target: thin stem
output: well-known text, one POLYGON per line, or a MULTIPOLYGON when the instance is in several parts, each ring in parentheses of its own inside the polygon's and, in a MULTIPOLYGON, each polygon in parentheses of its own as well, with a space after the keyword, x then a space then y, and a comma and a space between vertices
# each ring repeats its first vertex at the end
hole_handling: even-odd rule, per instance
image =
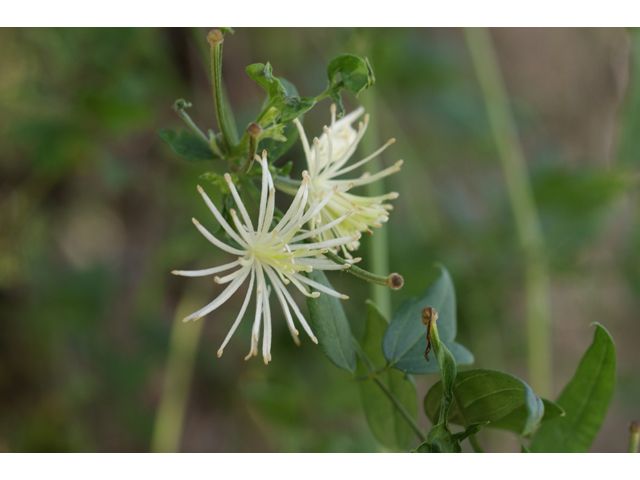
MULTIPOLYGON (((345 271, 357 277, 377 285, 382 285, 388 288, 389 282, 389 276, 385 276, 379 275, 369 272, 354 265, 350 264, 350 267, 345 271)), ((335 263, 342 265, 349 264, 345 259, 330 251, 327 252, 323 255, 335 263)))
POLYGON ((525 262, 529 375, 532 387, 543 397, 551 393, 552 378, 551 361, 551 328, 549 298, 549 277, 547 269, 547 261, 544 250, 544 241, 530 180, 516 126, 510 107, 508 97, 490 35, 488 30, 479 28, 465 28, 465 34, 468 47, 477 75, 486 106, 490 124, 502 166, 508 193, 525 262))
POLYGON ((212 85, 216 115, 219 127, 225 143, 229 150, 233 150, 238 141, 235 126, 232 121, 230 109, 224 97, 222 78, 222 55, 223 37, 222 33, 218 31, 221 37, 219 41, 210 41, 210 51, 211 67, 212 85))
POLYGON ((181 320, 185 315, 191 312, 202 303, 199 297, 187 292, 181 300, 177 308, 171 332, 169 348, 163 390, 155 420, 151 446, 152 452, 175 452, 179 450, 183 424, 197 350, 203 322, 191 322, 185 325, 181 320))
POLYGON ((187 123, 192 130, 202 138, 205 142, 209 143, 209 139, 207 137, 199 128, 193 121, 184 109, 192 106, 191 104, 183 100, 177 100, 174 105, 174 109, 180 118, 187 123))
POLYGON ((485 453, 485 452, 478 440, 476 435, 475 434, 471 434, 468 438, 470 442, 475 453, 485 453))
MULTIPOLYGON (((373 376, 372 379, 384 393, 398 411, 411 427, 422 442, 426 440, 426 435, 413 418, 391 391, 387 387, 377 376, 373 376)), ((356 352, 370 372, 373 373, 373 365, 362 348, 357 340, 353 337, 353 341, 356 352)))

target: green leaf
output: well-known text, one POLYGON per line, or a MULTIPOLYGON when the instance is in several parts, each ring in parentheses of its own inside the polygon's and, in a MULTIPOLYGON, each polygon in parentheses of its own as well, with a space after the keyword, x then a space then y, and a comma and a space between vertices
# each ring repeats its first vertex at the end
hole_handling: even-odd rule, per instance
MULTIPOLYGON (((453 389, 453 394, 455 401, 450 413, 449 422, 464 425, 485 422, 489 422, 490 427, 500 428, 510 430, 522 435, 527 435, 537 426, 544 414, 544 406, 542 401, 527 384, 518 378, 507 373, 483 369, 473 369, 458 373, 453 389)), ((439 413, 442 393, 442 382, 438 382, 429 391, 424 400, 424 406, 425 412, 430 419, 435 422, 439 413)))
MULTIPOLYGON (((498 428, 517 432, 524 435, 527 429, 527 423, 530 412, 526 404, 517 408, 507 415, 498 421, 492 422, 489 426, 494 428, 498 428)), ((540 423, 544 423, 544 422, 557 417, 565 415, 564 411, 560 406, 553 402, 546 399, 541 399, 544 407, 544 413, 540 423)))
POLYGON ((383 348, 387 360, 392 363, 395 368, 407 373, 416 374, 434 373, 438 371, 437 363, 432 357, 428 363, 423 356, 427 346, 426 329, 421 320, 422 309, 429 306, 435 309, 438 313, 438 328, 441 340, 450 350, 458 364, 465 365, 473 363, 473 355, 465 348, 454 341, 457 331, 455 292, 452 280, 446 268, 441 266, 441 276, 418 299, 412 298, 404 301, 394 315, 384 337, 383 348))
POLYGON ((333 101, 337 104, 339 111, 339 117, 344 116, 344 110, 339 93, 342 88, 345 88, 358 96, 361 91, 369 87, 375 83, 375 78, 368 60, 351 54, 343 54, 333 59, 328 66, 327 73, 329 83, 328 92, 333 101), (341 81, 337 78, 340 73, 341 81))
POLYGON ((178 156, 186 160, 193 162, 218 159, 207 142, 201 138, 181 130, 177 132, 167 129, 159 129, 158 134, 162 140, 166 142, 178 156))
MULTIPOLYGON (((322 293, 318 298, 307 297, 307 303, 310 315, 310 325, 322 349, 329 359, 337 366, 354 373, 356 368, 355 350, 348 320, 339 299, 322 293)), ((315 270, 307 274, 310 279, 323 285, 333 289, 322 270, 315 270)))
MULTIPOLYGON (((380 444, 393 451, 406 451, 415 440, 416 434, 390 400, 372 380, 358 381, 364 411, 367 422, 372 432, 380 444)), ((386 360, 382 351, 381 344, 388 322, 384 316, 371 301, 367 301, 367 317, 365 333, 361 343, 362 348, 375 369, 380 369, 386 365, 386 360)), ((411 416, 417 420, 418 412, 418 404, 416 388, 411 377, 397 370, 389 370, 378 374, 378 378, 400 402, 411 416)), ((369 370, 362 360, 357 358, 357 375, 368 375, 369 370)))
POLYGON ((247 66, 246 71, 249 76, 266 90, 268 95, 267 105, 276 111, 271 113, 259 122, 262 127, 266 127, 271 122, 273 117, 273 113, 276 113, 275 121, 277 124, 290 122, 304 113, 314 106, 315 102, 315 97, 307 97, 301 98, 296 95, 292 95, 288 94, 281 80, 273 76, 271 64, 265 64, 258 63, 247 66))
POLYGON ((609 332, 597 322, 593 342, 582 359, 574 376, 558 398, 557 404, 567 412, 565 416, 545 422, 536 433, 530 446, 531 452, 587 452, 596 436, 603 422, 614 392, 616 371, 616 363, 615 346, 609 332))

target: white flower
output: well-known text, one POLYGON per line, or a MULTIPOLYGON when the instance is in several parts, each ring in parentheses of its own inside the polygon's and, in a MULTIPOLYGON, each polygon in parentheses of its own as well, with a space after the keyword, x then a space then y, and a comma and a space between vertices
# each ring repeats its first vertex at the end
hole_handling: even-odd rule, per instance
MULTIPOLYGON (((335 193, 324 209, 318 212, 311 220, 313 226, 328 225, 351 208, 355 210, 354 215, 324 231, 321 238, 327 240, 352 235, 358 232, 372 233, 370 227, 379 227, 388 220, 388 212, 393 207, 383 201, 398 198, 398 193, 394 192, 374 197, 359 196, 344 192, 352 188, 368 184, 399 171, 402 163, 401 159, 392 166, 372 175, 365 173, 357 179, 335 179, 362 166, 377 156, 396 140, 392 139, 371 155, 349 166, 344 167, 355 151, 366 130, 369 119, 368 113, 364 118, 364 123, 360 122, 357 131, 352 127, 352 123, 365 112, 362 106, 336 122, 336 106, 331 106, 331 127, 325 126, 323 134, 318 138, 314 138, 312 147, 310 147, 302 125, 297 119, 294 121, 299 130, 307 160, 310 182, 308 202, 313 203, 320 192, 335 189, 335 193)), ((346 250, 353 251, 359 247, 359 242, 356 240, 342 246, 343 252, 347 258, 352 258, 346 250)))
POLYGON ((255 283, 256 301, 256 310, 251 339, 251 349, 246 358, 257 355, 261 322, 263 331, 262 354, 266 365, 271 359, 271 345, 272 331, 270 301, 270 293, 273 288, 278 299, 295 342, 299 344, 298 333, 291 314, 292 310, 307 333, 316 344, 317 339, 285 286, 291 283, 306 296, 317 298, 322 293, 344 299, 349 298, 308 278, 299 272, 308 272, 313 269, 328 270, 348 269, 349 265, 338 265, 323 257, 329 248, 337 247, 356 240, 359 234, 311 243, 295 243, 322 233, 349 217, 352 211, 348 211, 330 223, 314 230, 300 232, 301 228, 331 200, 333 191, 318 195, 305 212, 309 191, 309 178, 306 173, 290 207, 275 227, 271 228, 274 216, 275 192, 265 153, 260 161, 262 168, 262 188, 257 229, 254 225, 229 175, 224 175, 242 218, 232 209, 230 213, 236 228, 232 229, 199 185, 198 190, 215 217, 226 232, 237 244, 239 248, 228 245, 216 238, 194 218, 193 222, 198 229, 209 241, 222 250, 238 256, 237 260, 218 267, 195 271, 173 271, 172 274, 192 277, 216 274, 238 267, 238 269, 221 277, 214 277, 214 281, 219 284, 230 283, 216 299, 201 309, 186 317, 183 321, 196 320, 220 307, 249 279, 249 284, 245 299, 235 321, 217 353, 218 358, 245 314, 255 283), (312 287, 318 291, 309 292, 308 287, 312 287), (267 286, 267 278, 271 285, 267 286))

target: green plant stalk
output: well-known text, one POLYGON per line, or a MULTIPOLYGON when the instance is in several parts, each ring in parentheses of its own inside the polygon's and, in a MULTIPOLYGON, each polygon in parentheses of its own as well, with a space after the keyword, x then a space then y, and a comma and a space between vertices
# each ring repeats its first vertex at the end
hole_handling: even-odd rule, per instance
POLYGON ((532 188, 518 134, 500 69, 488 30, 480 28, 465 28, 465 34, 470 55, 474 65, 487 110, 489 120, 499 155, 519 239, 524 256, 526 289, 528 357, 530 384, 540 396, 550 396, 552 388, 551 351, 551 328, 549 298, 549 277, 543 237, 532 188))
MULTIPOLYGON (((360 268, 350 263, 351 266, 344 271, 348 272, 357 277, 379 286, 384 286, 384 290, 388 290, 388 276, 378 275, 360 268)), ((323 255, 335 263, 342 265, 349 264, 346 260, 331 251, 328 251, 323 255)))
POLYGON ((182 431, 195 360, 202 328, 204 322, 200 321, 183 324, 182 318, 202 303, 199 297, 187 292, 180 301, 177 309, 170 336, 169 350, 162 394, 155 419, 151 445, 152 452, 163 453, 177 452, 179 450, 182 431))
POLYGON ((485 453, 485 452, 478 439, 477 438, 476 434, 471 434, 468 438, 471 445, 475 453, 485 453))
MULTIPOLYGON (((389 270, 389 245, 387 228, 376 229, 368 244, 368 255, 372 274, 382 275, 389 270)), ((376 112, 376 100, 373 92, 368 92, 362 98, 362 104, 370 115, 369 125, 367 134, 362 137, 361 144, 367 152, 372 152, 379 148, 378 122, 376 112)), ((379 309, 387 318, 391 318, 392 311, 391 300, 391 293, 384 283, 372 282, 370 289, 370 296, 379 309)), ((377 196, 385 194, 384 179, 366 185, 366 196, 377 196)), ((368 162, 368 170, 374 173, 383 169, 379 156, 368 162)))
POLYGON ((371 374, 371 378, 387 397, 411 427, 422 442, 426 440, 426 435, 409 413, 395 396, 373 372, 375 368, 370 360, 355 337, 352 337, 357 355, 359 356, 371 374))
POLYGON ((224 94, 224 89, 222 79, 222 53, 223 41, 216 44, 211 44, 210 50, 212 85, 216 115, 219 127, 228 150, 233 151, 238 142, 236 130, 230 108, 224 94))

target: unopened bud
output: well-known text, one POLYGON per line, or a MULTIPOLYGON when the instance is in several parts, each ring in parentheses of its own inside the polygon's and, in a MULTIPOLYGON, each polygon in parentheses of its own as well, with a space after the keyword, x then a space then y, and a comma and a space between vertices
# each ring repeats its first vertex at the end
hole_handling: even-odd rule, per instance
POLYGON ((254 138, 258 138, 262 133, 262 129, 260 125, 256 123, 251 123, 247 128, 246 130, 249 135, 254 138))
POLYGON ((223 42, 224 38, 224 36, 220 29, 213 29, 208 33, 207 38, 207 40, 210 45, 213 46, 217 45, 223 42))
POLYGON ((393 290, 397 290, 401 288, 404 284, 404 280, 402 276, 397 273, 393 273, 388 276, 387 281, 387 286, 393 290))
POLYGON ((422 323, 427 326, 430 326, 431 324, 436 322, 438 318, 438 314, 435 309, 431 307, 427 307, 422 310, 422 323))

